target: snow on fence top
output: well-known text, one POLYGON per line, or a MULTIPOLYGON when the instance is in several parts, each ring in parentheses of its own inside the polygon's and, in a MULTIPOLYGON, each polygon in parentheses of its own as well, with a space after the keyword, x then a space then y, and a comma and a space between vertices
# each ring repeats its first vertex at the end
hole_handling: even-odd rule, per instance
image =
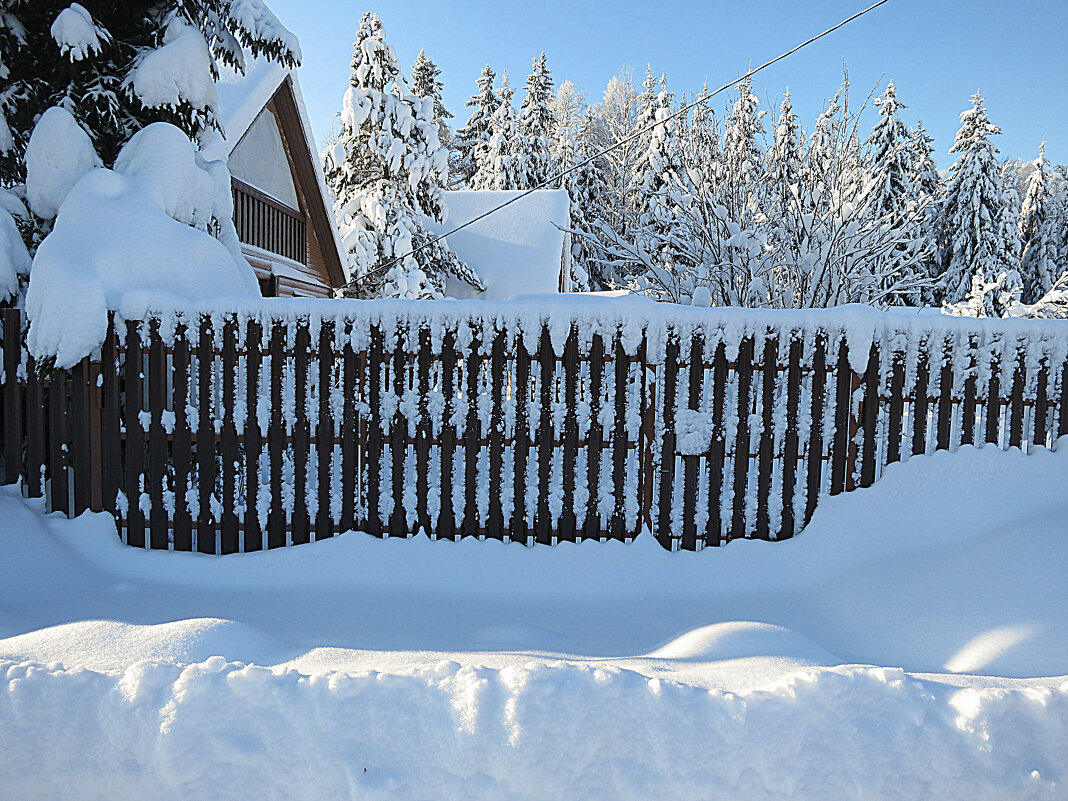
MULTIPOLYGON (((309 320, 313 339, 322 321, 334 322, 336 332, 346 331, 354 351, 367 348, 372 325, 387 333, 401 329, 415 333, 422 328, 430 329, 437 350, 444 329, 457 330, 461 348, 473 333, 507 332, 511 341, 519 333, 529 352, 534 352, 543 326, 548 326, 555 352, 559 355, 573 326, 581 347, 588 347, 595 332, 610 338, 619 329, 628 355, 634 355, 645 334, 647 364, 662 364, 669 334, 687 342, 694 333, 701 333, 708 361, 722 342, 731 361, 743 339, 777 335, 784 344, 794 337, 810 342, 819 332, 831 342, 847 344, 851 369, 863 373, 873 341, 890 351, 914 354, 920 341, 967 345, 974 351, 1003 350, 1008 342, 1016 342, 1015 350, 1027 353, 1028 368, 1044 359, 1057 364, 1068 355, 1068 321, 1052 320, 967 318, 907 310, 882 311, 859 305, 799 310, 757 309, 733 307, 702 308, 658 302, 635 296, 615 298, 561 294, 521 296, 511 301, 445 300, 441 301, 277 299, 247 298, 176 305, 133 295, 117 308, 117 321, 161 319, 161 335, 169 341, 180 322, 192 339, 199 328, 198 318, 208 317, 219 323, 227 317, 257 320, 266 331, 273 324, 309 320)), ((491 337, 481 335, 482 349, 487 354, 491 337)), ((963 358, 968 347, 953 350, 963 358)), ((215 323, 216 337, 223 326, 215 323)), ((972 366, 960 364, 965 373, 972 366)))

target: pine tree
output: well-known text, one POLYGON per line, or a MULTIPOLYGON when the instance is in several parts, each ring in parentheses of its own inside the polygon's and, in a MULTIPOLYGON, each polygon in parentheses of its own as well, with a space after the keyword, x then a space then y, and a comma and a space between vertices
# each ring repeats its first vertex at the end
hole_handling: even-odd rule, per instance
POLYGON ((472 180, 479 168, 479 162, 489 144, 492 133, 492 119, 501 102, 494 90, 493 86, 496 76, 488 63, 484 68, 477 82, 478 92, 465 103, 465 107, 474 108, 466 124, 456 132, 455 144, 458 155, 458 177, 465 185, 473 186, 472 180))
POLYGON ((961 113, 961 127, 949 152, 960 154, 952 168, 941 205, 941 238, 944 268, 940 281, 943 302, 952 304, 961 301, 972 292, 973 286, 987 286, 998 282, 1000 276, 1014 269, 1011 258, 1010 242, 1017 232, 1006 230, 1006 199, 1002 188, 996 148, 988 138, 1001 132, 989 120, 982 98, 977 92, 972 98, 972 108, 961 113), (982 281, 972 281, 977 275, 982 281))
POLYGON ((774 197, 773 206, 780 220, 784 219, 793 205, 794 192, 798 190, 802 176, 804 135, 793 110, 791 95, 787 89, 780 107, 773 133, 773 143, 767 154, 767 162, 766 173, 770 191, 774 197))
POLYGON ((917 236, 923 247, 920 265, 920 271, 926 285, 920 290, 920 301, 923 306, 941 306, 941 298, 937 290, 937 281, 942 273, 937 244, 937 227, 941 189, 941 181, 933 155, 933 138, 929 136, 920 120, 916 128, 910 132, 909 145, 910 159, 909 164, 911 176, 910 181, 913 196, 920 211, 917 236))
POLYGON ((737 223, 745 225, 748 219, 757 209, 759 201, 758 194, 764 184, 762 171, 764 162, 762 141, 764 134, 763 120, 764 112, 759 109, 759 100, 753 92, 750 79, 746 78, 738 87, 739 94, 725 125, 723 157, 726 178, 729 183, 724 199, 730 217, 737 223))
POLYGON ((479 278, 440 241, 435 241, 424 225, 431 220, 441 223, 446 218, 441 187, 447 168, 447 154, 438 139, 436 126, 432 123, 433 101, 416 97, 408 91, 393 48, 385 42, 383 25, 377 14, 366 13, 362 18, 354 48, 350 86, 343 101, 341 146, 345 155, 332 180, 337 188, 336 215, 357 276, 367 275, 397 260, 386 272, 370 277, 348 293, 354 295, 417 298, 441 297, 448 273, 480 290, 485 289, 479 278))
POLYGON ((601 152, 595 129, 599 121, 591 110, 587 109, 576 135, 576 161, 581 165, 570 174, 567 186, 571 203, 572 251, 572 279, 578 289, 608 289, 612 281, 603 258, 604 250, 601 235, 606 223, 606 193, 610 167, 603 157, 594 159, 587 164, 580 164, 601 152))
POLYGON ((499 103, 489 123, 490 137, 484 149, 480 150, 476 171, 470 182, 471 188, 477 190, 508 190, 520 188, 519 183, 521 179, 519 159, 516 149, 518 123, 512 101, 514 91, 509 85, 507 71, 502 76, 502 82, 498 93, 499 103))
MULTIPOLYGON (((0 0, 0 184, 14 186, 26 183, 25 150, 36 124, 46 110, 56 105, 66 110, 86 133, 105 166, 111 166, 120 148, 135 132, 153 122, 162 121, 176 125, 195 141, 204 142, 218 125, 214 84, 220 63, 241 71, 244 67, 244 49, 291 66, 299 63, 300 53, 296 39, 259 0, 245 0, 240 4, 218 0, 85 0, 79 5, 66 0, 0 0)), ((27 245, 34 246, 50 228, 50 220, 35 219, 20 226, 27 245)))
POLYGON ((540 56, 534 59, 531 74, 527 77, 526 93, 520 109, 514 148, 519 189, 529 189, 547 180, 551 174, 551 143, 554 138, 554 120, 551 107, 554 97, 552 80, 544 51, 540 56))
POLYGON ((420 50, 417 58, 412 67, 411 80, 411 90, 414 95, 421 98, 431 98, 433 102, 432 122, 437 126, 440 143, 446 147, 450 147, 451 137, 451 131, 447 121, 453 118, 453 114, 447 110, 442 101, 443 84, 439 79, 442 71, 426 55, 424 50, 420 50))
POLYGON ((1056 266, 1056 248, 1054 227, 1056 219, 1056 209, 1051 202, 1049 164, 1045 157, 1045 141, 1040 146, 1039 156, 1032 164, 1032 170, 1022 204, 1019 225, 1019 233, 1023 248, 1021 271, 1024 282, 1023 301, 1032 304, 1049 292, 1059 275, 1056 266))

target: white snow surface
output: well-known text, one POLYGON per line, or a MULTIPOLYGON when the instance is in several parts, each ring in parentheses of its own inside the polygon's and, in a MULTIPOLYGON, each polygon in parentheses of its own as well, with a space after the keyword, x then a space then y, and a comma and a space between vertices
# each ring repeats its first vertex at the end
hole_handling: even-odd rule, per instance
POLYGON ((1068 440, 1057 452, 964 448, 893 464, 876 486, 822 501, 808 530, 788 543, 741 541, 695 553, 667 553, 644 534, 633 542, 535 547, 479 541, 379 540, 358 533, 288 550, 222 557, 134 550, 118 543, 110 517, 88 514, 74 521, 45 515, 10 488, 0 490, 0 673, 0 786, 13 798, 107 798, 710 799, 1064 799, 1068 778, 1068 497, 1068 440))
POLYGON ((87 133, 80 127, 68 111, 57 106, 47 109, 37 122, 27 144, 25 157, 27 172, 26 194, 30 210, 37 216, 46 219, 53 218, 69 192, 86 173, 102 164, 87 133))
POLYGON ((141 55, 131 71, 127 80, 134 93, 145 107, 175 107, 184 101, 199 109, 206 109, 216 104, 217 96, 212 75, 213 58, 202 33, 186 23, 178 16, 173 16, 165 32, 162 45, 141 55))
MULTIPOLYGON (((448 246, 479 275, 487 289, 481 293, 463 282, 450 277, 446 284, 446 296, 462 299, 508 300, 518 294, 554 293, 558 291, 565 238, 564 230, 570 226, 569 198, 566 190, 538 190, 447 238, 448 246)), ((448 214, 444 224, 428 223, 426 228, 437 237, 522 194, 518 191, 445 191, 443 195, 448 214)))
POLYGON ((204 162, 181 130, 165 123, 155 123, 137 132, 121 150, 112 169, 91 169, 66 195, 51 233, 41 242, 33 261, 26 305, 30 326, 27 346, 36 357, 55 356, 57 367, 71 367, 91 352, 104 340, 108 311, 145 294, 177 304, 197 299, 260 296, 254 272, 242 256, 233 228, 229 173, 221 162, 204 162), (214 218, 226 222, 218 239, 204 231, 214 218))

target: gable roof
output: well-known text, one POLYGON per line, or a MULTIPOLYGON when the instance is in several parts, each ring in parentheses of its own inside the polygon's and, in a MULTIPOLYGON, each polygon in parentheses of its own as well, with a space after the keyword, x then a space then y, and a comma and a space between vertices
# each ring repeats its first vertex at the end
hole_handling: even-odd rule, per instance
POLYGON ((262 58, 254 58, 246 54, 246 68, 244 76, 224 67, 216 86, 219 116, 222 131, 201 149, 205 159, 226 161, 267 105, 273 101, 281 131, 289 144, 297 181, 303 187, 308 205, 308 216, 322 251, 332 285, 338 287, 347 282, 347 260, 333 216, 331 196, 327 188, 312 136, 312 131, 297 78, 293 70, 262 58))
MULTIPOLYGON (((451 297, 491 300, 507 300, 518 294, 557 293, 561 286, 561 272, 569 269, 569 237, 564 230, 570 227, 570 201, 566 190, 538 190, 460 231, 449 235, 447 241, 450 248, 476 272, 488 288, 482 294, 450 275, 446 284, 446 294, 451 297)), ((492 191, 444 191, 444 201, 449 213, 445 223, 428 225, 428 229, 435 235, 441 235, 524 193, 518 190, 492 191)))

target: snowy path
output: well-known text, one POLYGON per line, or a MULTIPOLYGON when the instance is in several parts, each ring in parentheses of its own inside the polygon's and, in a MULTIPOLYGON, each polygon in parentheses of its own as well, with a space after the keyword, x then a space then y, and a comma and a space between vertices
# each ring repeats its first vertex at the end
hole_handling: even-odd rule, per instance
POLYGON ((358 533, 298 549, 224 558, 136 551, 119 545, 108 517, 46 518, 9 489, 0 490, 0 675, 8 675, 0 702, 0 796, 16 798, 80 797, 539 798, 1064 798, 1068 785, 1068 448, 1030 455, 970 449, 920 458, 891 468, 877 486, 824 502, 806 533, 789 543, 738 542, 696 554, 667 554, 646 536, 632 545, 587 543, 535 549, 490 542, 379 541, 358 533))

